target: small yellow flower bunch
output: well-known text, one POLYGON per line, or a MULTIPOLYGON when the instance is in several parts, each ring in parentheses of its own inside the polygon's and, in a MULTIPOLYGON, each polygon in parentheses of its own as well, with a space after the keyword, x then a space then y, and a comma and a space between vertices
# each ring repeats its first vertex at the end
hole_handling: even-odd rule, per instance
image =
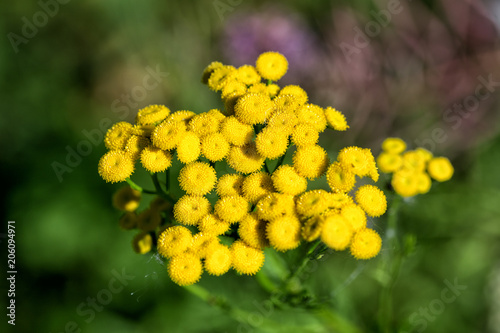
POLYGON ((238 68, 217 62, 207 65, 202 76, 202 82, 220 95, 225 111, 214 109, 199 114, 185 110, 171 112, 166 106, 154 105, 139 110, 134 125, 123 122, 114 125, 106 134, 105 144, 109 151, 100 159, 98 171, 103 179, 112 183, 126 180, 133 186, 118 190, 115 206, 125 212, 119 223, 123 229, 139 229, 140 233, 134 238, 133 245, 136 252, 143 254, 155 249, 167 262, 169 276, 178 285, 189 285, 198 282, 203 272, 218 276, 233 269, 240 274, 254 275, 262 268, 265 259, 264 248, 269 247, 281 252, 297 248, 301 242, 314 242, 338 251, 348 249, 356 259, 371 259, 380 252, 381 239, 377 232, 367 227, 367 216, 378 217, 385 213, 387 205, 384 193, 374 185, 355 186, 358 178, 369 177, 376 182, 379 176, 371 150, 358 147, 348 147, 341 150, 332 164, 327 152, 318 143, 319 135, 328 128, 342 132, 349 128, 344 115, 332 107, 322 107, 309 102, 307 93, 298 85, 278 86, 275 82, 286 73, 289 64, 284 56, 273 51, 259 55, 255 65, 244 65, 238 68), (152 174, 156 191, 142 191, 159 195, 146 210, 137 215, 135 198, 140 196, 141 188, 130 180, 136 161, 152 174), (157 173, 168 172, 175 158, 182 164, 177 178, 184 195, 174 199, 167 184, 159 184, 157 173), (308 184, 326 174, 329 189, 308 190, 308 184), (285 158, 293 145, 294 151, 290 164, 284 164, 285 158), (268 163, 271 159, 276 166, 271 170, 268 163))
POLYGON ((427 193, 430 189, 432 184, 431 178, 439 182, 443 182, 449 180, 452 176, 454 172, 454 168, 448 159, 444 157, 434 157, 432 153, 423 148, 418 148, 414 150, 406 150, 406 144, 401 138, 386 138, 382 144, 382 151, 377 158, 377 165, 381 172, 388 173, 392 173, 391 185, 396 193, 403 197, 410 197, 419 194, 427 193))

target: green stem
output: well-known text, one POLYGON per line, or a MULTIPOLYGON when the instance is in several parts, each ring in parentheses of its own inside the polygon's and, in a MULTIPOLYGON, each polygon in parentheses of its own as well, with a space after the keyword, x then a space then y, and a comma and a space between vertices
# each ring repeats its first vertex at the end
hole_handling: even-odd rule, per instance
POLYGON ((155 194, 158 192, 144 189, 140 186, 138 185, 129 178, 126 179, 126 180, 128 184, 129 184, 131 188, 138 191, 142 193, 151 194, 155 194))
POLYGON ((166 191, 169 195, 170 193, 170 169, 169 167, 166 171, 165 184, 166 191))
POLYGON ((274 82, 272 80, 268 79, 267 81, 267 85, 270 85, 274 82))
POLYGON ((156 190, 156 194, 170 202, 170 203, 175 204, 175 200, 169 194, 165 193, 161 186, 159 182, 158 175, 158 173, 151 173, 152 180, 156 190))

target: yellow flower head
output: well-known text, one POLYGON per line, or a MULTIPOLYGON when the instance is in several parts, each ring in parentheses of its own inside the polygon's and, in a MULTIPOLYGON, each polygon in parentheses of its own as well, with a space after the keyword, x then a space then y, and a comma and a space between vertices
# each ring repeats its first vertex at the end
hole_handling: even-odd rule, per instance
POLYGON ((235 80, 232 80, 227 82, 227 83, 222 90, 221 96, 223 100, 237 96, 241 96, 247 93, 247 86, 243 83, 239 81, 235 80))
POLYGON ((274 187, 277 191, 281 193, 293 195, 297 195, 307 190, 307 179, 299 175, 292 166, 288 165, 282 165, 276 169, 271 176, 274 187))
POLYGON ((273 182, 271 177, 267 172, 260 172, 254 173, 248 176, 243 180, 242 189, 243 195, 246 200, 253 204, 255 204, 263 197, 273 192, 274 192, 273 182))
POLYGON ((217 236, 213 233, 206 233, 200 232, 200 233, 193 235, 191 246, 189 247, 188 252, 193 254, 201 258, 205 258, 208 251, 212 246, 219 244, 219 240, 217 236))
POLYGON ((314 216, 306 220, 302 228, 302 238, 308 242, 311 242, 319 238, 321 234, 322 229, 324 220, 323 216, 314 216))
POLYGON ((301 215, 305 217, 310 217, 319 215, 325 211, 329 208, 328 199, 329 193, 323 190, 320 189, 308 191, 300 195, 296 203, 297 212, 301 215))
POLYGON ((288 67, 288 62, 286 58, 282 54, 275 52, 267 52, 260 54, 256 62, 256 66, 257 70, 264 79, 276 81, 283 77, 287 71, 288 67))
POLYGON ((226 196, 243 195, 242 187, 245 177, 240 174, 233 174, 229 173, 222 176, 218 181, 216 189, 217 194, 219 197, 226 196))
POLYGON ((141 154, 140 158, 142 166, 147 170, 154 173, 165 171, 167 169, 172 165, 172 156, 170 152, 165 150, 162 150, 155 147, 149 146, 144 148, 141 154))
POLYGON ((183 226, 178 225, 176 226, 168 227, 162 232, 158 238, 157 248, 159 254, 166 258, 170 258, 181 254, 187 250, 191 246, 192 242, 192 235, 191 231, 187 228, 183 226))
POLYGON ((351 239, 353 235, 353 231, 351 225, 345 218, 338 214, 332 214, 324 217, 321 235, 321 240, 329 247, 335 250, 340 251, 345 249, 350 245, 351 239))
POLYGON ((327 153, 323 148, 318 145, 309 145, 311 146, 298 147, 293 156, 293 163, 294 167, 298 174, 309 179, 313 179, 318 178, 325 172, 327 168, 329 163, 329 159, 327 153))
POLYGON ((339 154, 337 159, 341 164, 345 168, 352 171, 356 175, 361 177, 369 175, 374 181, 377 181, 379 176, 375 161, 370 149, 365 149, 352 146, 354 147, 347 147, 341 150, 339 154))
POLYGON ((357 259, 370 259, 376 256, 380 251, 382 242, 381 238, 375 230, 367 228, 357 231, 354 235, 350 247, 350 251, 353 256, 357 259))
POLYGON ((291 215, 295 215, 295 204, 293 196, 279 193, 271 193, 264 197, 259 200, 256 206, 256 211, 259 218, 265 220, 270 221, 283 216, 291 215))
POLYGON ((293 145, 294 143, 298 147, 302 147, 317 144, 319 137, 319 133, 314 126, 310 124, 302 123, 297 125, 296 125, 293 131, 291 137, 293 145))
POLYGON ((239 172, 246 174, 251 173, 257 171, 261 169, 265 161, 265 157, 261 156, 257 150, 255 143, 253 142, 241 147, 235 146, 231 147, 227 161, 230 167, 239 172))
POLYGON ((426 162, 425 158, 422 154, 415 151, 408 151, 403 154, 402 159, 402 168, 416 172, 425 172, 426 162))
POLYGON ((149 125, 157 123, 163 120, 170 114, 170 110, 166 106, 160 105, 151 105, 139 110, 136 116, 136 123, 139 125, 149 125))
POLYGON ((354 173, 349 169, 345 167, 339 162, 333 162, 328 168, 326 173, 327 181, 332 191, 338 191, 347 192, 351 191, 354 186, 356 181, 354 173))
POLYGON ((201 219, 198 224, 199 231, 205 234, 222 235, 230 229, 230 223, 219 219, 216 215, 212 214, 208 214, 201 219))
POLYGON ((292 216, 286 216, 275 219, 267 224, 266 231, 267 237, 271 246, 277 250, 283 252, 297 248, 300 244, 301 236, 301 224, 299 220, 296 216, 290 215, 292 216))
POLYGON ((353 203, 341 207, 340 215, 348 221, 352 228, 355 232, 362 229, 366 227, 366 223, 367 221, 365 213, 361 207, 353 203))
POLYGON ((266 231, 267 221, 259 219, 256 213, 249 213, 240 221, 238 229, 238 233, 241 239, 247 244, 255 248, 260 248, 262 249, 270 245, 266 237, 266 231))
POLYGON ((260 270, 264 263, 265 258, 264 253, 261 249, 258 249, 250 246, 239 239, 232 244, 230 248, 232 259, 232 266, 239 274, 254 275, 260 270))
POLYGON ((186 126, 184 121, 173 121, 168 119, 163 122, 157 126, 156 126, 151 135, 151 140, 154 146, 164 150, 168 150, 176 148, 177 145, 184 135, 186 131, 186 126))
POLYGON ((290 135, 294 129, 295 125, 298 123, 298 119, 293 112, 280 112, 278 111, 273 113, 269 119, 268 123, 267 128, 275 128, 277 131, 278 129, 285 135, 290 135))
POLYGON ((222 101, 224 102, 225 114, 227 116, 234 116, 235 112, 235 106, 238 100, 243 94, 239 95, 241 94, 235 92, 230 95, 226 96, 226 98, 222 101))
POLYGON ((117 209, 127 212, 132 212, 136 210, 139 206, 141 198, 141 193, 138 191, 133 189, 129 186, 123 186, 113 194, 112 200, 113 206, 117 209))
POLYGON ((383 152, 377 157, 377 164, 380 170, 385 173, 392 173, 396 171, 402 166, 403 160, 401 156, 402 155, 383 152))
POLYGON ((186 131, 177 146, 177 157, 180 162, 187 164, 193 162, 197 160, 201 153, 201 147, 200 138, 194 132, 186 131))
POLYGON ((168 266, 168 273, 172 281, 177 284, 181 286, 191 285, 199 281, 203 271, 201 259, 192 254, 187 253, 185 254, 181 254, 170 259, 168 266))
POLYGON ((128 140, 132 134, 133 125, 127 122, 118 122, 111 127, 106 133, 104 140, 105 146, 110 150, 123 150, 128 140))
POLYGON ((308 100, 308 96, 305 90, 300 87, 301 86, 295 85, 287 85, 280 90, 279 95, 291 95, 295 97, 298 104, 302 105, 306 104, 308 100))
POLYGON ((216 183, 217 179, 215 169, 207 163, 203 162, 194 162, 185 166, 180 170, 178 180, 181 188, 189 194, 198 195, 204 195, 210 192, 214 187, 216 183))
POLYGON ((431 159, 428 163, 427 169, 431 177, 436 180, 440 182, 446 181, 450 179, 454 173, 454 169, 452 165, 448 159, 444 157, 436 157, 431 159))
POLYGON ((266 127, 258 134, 257 134, 255 142, 257 150, 261 156, 271 159, 275 159, 285 154, 288 147, 288 136, 282 132, 274 128, 270 127, 266 127))
POLYGON ((227 141, 225 137, 220 133, 213 133, 204 137, 201 142, 201 150, 204 156, 209 160, 213 162, 222 160, 229 154, 230 145, 227 141))
POLYGON ((132 135, 139 136, 147 138, 150 138, 152 132, 154 128, 154 125, 134 125, 132 129, 132 135))
POLYGON ((127 212, 121 216, 119 220, 119 225, 121 229, 125 230, 129 230, 133 229, 137 227, 137 214, 134 212, 127 212))
POLYGON ((164 122, 181 122, 185 125, 187 126, 191 119, 197 114, 192 111, 186 110, 179 110, 169 115, 164 122))
POLYGON ((262 83, 254 83, 256 84, 252 84, 248 89, 248 93, 256 93, 260 94, 269 95, 270 98, 271 96, 269 93, 268 87, 266 84, 262 83))
POLYGON ((272 98, 279 94, 280 88, 277 84, 271 83, 273 84, 269 84, 266 86, 266 90, 269 95, 272 98))
POLYGON ((200 196, 189 195, 185 195, 179 199, 174 206, 174 217, 177 221, 186 225, 195 225, 206 215, 210 213, 212 207, 210 203, 207 198, 200 196))
POLYGON ((230 78, 232 73, 236 70, 233 66, 224 65, 215 69, 210 76, 208 80, 208 87, 213 90, 216 91, 221 91, 225 85, 226 85, 230 78))
POLYGON ((376 217, 380 216, 384 214, 387 208, 387 203, 386 198, 384 194, 380 189, 375 186, 371 185, 363 185, 357 190, 356 195, 356 201, 361 208, 366 212, 366 214, 372 217, 376 217))
POLYGON ((216 61, 212 61, 204 70, 202 76, 201 82, 204 84, 208 84, 208 81, 212 73, 217 69, 224 66, 221 62, 216 61))
POLYGON ((349 127, 346 121, 346 119, 344 115, 339 111, 334 108, 330 107, 324 108, 324 112, 328 125, 329 126, 338 131, 344 131, 348 129, 349 127))
POLYGON ((218 116, 207 112, 207 113, 198 114, 189 120, 188 126, 188 130, 194 133, 199 137, 202 138, 207 135, 218 132, 219 131, 220 121, 218 116))
POLYGON ((237 80, 245 84, 246 85, 250 85, 261 82, 261 78, 256 69, 256 68, 250 65, 243 65, 237 69, 237 73, 236 74, 237 80))
POLYGON ((219 109, 212 109, 207 112, 207 113, 209 116, 215 119, 219 122, 219 126, 226 117, 219 109))
POLYGON ((233 116, 229 116, 223 121, 221 125, 221 132, 228 142, 236 146, 243 146, 251 142, 254 134, 254 131, 252 126, 241 122, 233 116))
POLYGON ((393 188, 397 193, 403 197, 410 197, 415 195, 419 193, 419 189, 418 180, 417 174, 415 172, 408 170, 404 169, 395 172, 392 177, 391 184, 393 188))
POLYGON ((214 207, 214 211, 221 220, 231 223, 239 222, 246 215, 249 210, 249 204, 244 197, 240 196, 226 196, 220 198, 216 203, 214 207))
POLYGON ((423 160, 427 163, 429 161, 433 158, 433 154, 429 151, 423 148, 419 147, 420 148, 415 149, 415 152, 420 155, 423 160))
POLYGON ((124 181, 131 176, 134 171, 134 162, 130 156, 124 152, 120 150, 111 150, 101 157, 98 167, 98 171, 100 176, 107 182, 114 183, 124 181))
POLYGON ((138 228, 144 231, 152 231, 156 230, 156 228, 160 226, 162 219, 160 213, 157 211, 149 209, 146 209, 138 215, 137 220, 137 224, 138 228))
POLYGON ((305 104, 299 108, 296 112, 297 118, 298 116, 299 123, 304 123, 312 125, 317 131, 321 133, 325 130, 327 126, 327 122, 323 108, 317 105, 313 104, 305 104))
POLYGON ((432 181, 428 174, 424 172, 420 172, 415 174, 415 176, 417 179, 417 187, 419 194, 423 194, 427 193, 430 189, 432 184, 432 181))
POLYGON ((146 137, 137 135, 131 135, 131 137, 127 140, 124 151, 128 154, 129 154, 134 161, 139 159, 141 153, 143 149, 151 144, 150 140, 146 137))
POLYGON ((382 144, 382 148, 385 152, 393 154, 399 154, 403 152, 406 148, 406 144, 402 139, 398 138, 394 138, 390 137, 385 139, 382 144))
POLYGON ((280 94, 280 95, 274 98, 273 100, 274 108, 275 112, 295 112, 298 107, 299 107, 299 103, 296 97, 292 95, 284 95, 280 94))
POLYGON ((153 247, 153 240, 151 236, 148 232, 141 232, 135 236, 132 241, 132 246, 134 251, 139 254, 145 254, 151 251, 153 247))
POLYGON ((343 192, 339 192, 333 193, 327 192, 326 198, 327 202, 329 208, 335 208, 339 209, 343 207, 352 203, 353 202, 352 198, 348 194, 343 192))
POLYGON ((217 244, 209 247, 206 252, 204 263, 205 270, 212 275, 219 276, 224 274, 231 268, 232 262, 232 257, 230 249, 226 246, 221 244, 217 244))
POLYGON ((243 123, 251 125, 257 124, 265 122, 273 110, 274 105, 269 96, 264 94, 251 93, 247 93, 239 98, 235 106, 235 116, 243 123))

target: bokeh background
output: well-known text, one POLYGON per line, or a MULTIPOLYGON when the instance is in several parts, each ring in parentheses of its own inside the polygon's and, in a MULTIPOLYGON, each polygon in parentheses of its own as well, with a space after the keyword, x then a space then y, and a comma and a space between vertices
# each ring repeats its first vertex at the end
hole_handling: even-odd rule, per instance
MULTIPOLYGON (((385 291, 393 303, 388 332, 500 332, 500 166, 500 54, 499 50, 500 4, 496 1, 463 0, 321 1, 257 1, 243 0, 177 1, 42 1, 1 2, 0 93, 0 159, 2 179, 2 267, 6 267, 6 220, 16 220, 17 267, 16 294, 16 327, 9 326, 2 310, 1 332, 185 332, 380 332, 380 299, 385 291), (188 109, 199 113, 221 105, 217 95, 200 83, 201 72, 213 59, 237 66, 253 62, 262 51, 279 51, 289 58, 290 70, 280 84, 299 84, 307 89, 312 102, 344 111, 351 127, 346 133, 329 133, 321 139, 332 157, 347 144, 368 147, 376 154, 384 137, 400 136, 413 148, 419 145, 451 159, 457 172, 451 181, 433 187, 430 193, 407 201, 400 214, 398 236, 409 244, 394 284, 387 287, 388 272, 382 256, 361 264, 345 253, 333 253, 308 272, 309 287, 329 311, 317 312, 300 308, 270 309, 267 293, 251 278, 230 273, 221 278, 203 277, 200 284, 251 314, 249 326, 171 283, 163 266, 152 255, 136 255, 130 247, 134 233, 118 229, 119 213, 111 207, 111 195, 120 185, 105 184, 97 173, 97 162, 105 150, 101 137, 112 121, 133 121, 136 110, 150 104, 164 104, 173 110, 188 109), (447 282, 464 286, 443 309, 438 306, 447 282), (126 276, 117 292, 109 293, 109 282, 117 275, 126 276), (112 295, 105 305, 92 307, 92 299, 112 295)), ((384 236, 385 218, 376 219, 375 226, 384 236)), ((1 298, 7 300, 4 278, 1 298)))

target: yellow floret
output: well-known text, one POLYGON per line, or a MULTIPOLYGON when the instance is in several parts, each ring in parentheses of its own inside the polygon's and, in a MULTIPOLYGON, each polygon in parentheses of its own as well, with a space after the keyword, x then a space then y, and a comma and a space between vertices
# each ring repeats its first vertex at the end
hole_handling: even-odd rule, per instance
POLYGON ((224 100, 236 96, 240 96, 244 95, 247 91, 247 86, 242 82, 235 80, 231 80, 226 83, 222 90, 221 97, 224 100))
POLYGON ((403 160, 401 156, 402 155, 383 152, 377 157, 377 164, 380 170, 385 173, 392 173, 396 171, 402 166, 403 160))
POLYGON ((151 105, 139 110, 136 116, 136 123, 139 125, 149 125, 157 123, 164 120, 170 113, 170 109, 163 105, 151 105))
POLYGON ((216 61, 212 61, 204 70, 202 76, 201 82, 204 84, 208 84, 208 81, 212 73, 217 69, 224 66, 221 62, 216 61))
POLYGON ((275 189, 280 192, 286 194, 297 195, 307 190, 307 179, 299 175, 292 166, 288 165, 282 165, 273 172, 272 177, 273 184, 275 189))
POLYGON ((431 159, 428 163, 427 169, 431 177, 436 180, 440 182, 446 181, 450 179, 454 173, 454 169, 451 163, 447 158, 443 157, 437 157, 431 159))
POLYGON ((254 275, 260 270, 264 263, 265 258, 264 253, 261 249, 258 249, 250 246, 240 240, 233 242, 230 248, 231 252, 232 260, 232 266, 239 274, 254 275))
POLYGON ((201 142, 201 150, 204 156, 209 160, 213 162, 220 161, 224 159, 228 154, 230 149, 230 145, 227 141, 225 137, 220 133, 213 133, 204 137, 201 142))
POLYGON ((141 154, 141 163, 145 169, 153 173, 162 172, 169 168, 172 164, 172 156, 170 152, 165 150, 162 150, 155 147, 149 146, 144 148, 141 154))
POLYGON ((231 75, 236 69, 232 66, 223 65, 223 66, 217 68, 213 71, 208 80, 208 84, 209 88, 215 91, 219 91, 222 90, 225 85, 228 81, 228 78, 232 76, 231 75))
POLYGON ((169 115, 164 122, 181 122, 185 125, 187 126, 191 119, 197 114, 192 111, 186 110, 179 110, 169 115))
POLYGON ((340 215, 348 221, 352 228, 355 232, 362 229, 366 227, 367 220, 365 213, 361 207, 353 203, 341 207, 340 215))
POLYGON ((277 84, 271 83, 273 84, 269 84, 266 86, 266 90, 269 95, 272 98, 279 94, 280 88, 277 84))
POLYGON ((275 52, 267 52, 260 54, 256 62, 256 67, 258 72, 264 79, 276 81, 280 79, 287 72, 288 66, 288 62, 286 58, 282 54, 275 52))
POLYGON ((245 178, 242 185, 242 189, 243 195, 248 202, 255 204, 263 197, 273 192, 274 192, 273 182, 271 176, 267 173, 262 171, 262 172, 253 173, 245 178))
POLYGON ((244 197, 240 196, 226 196, 220 198, 216 203, 214 207, 214 211, 221 220, 231 223, 239 222, 246 215, 249 210, 249 204, 244 197))
POLYGON ((185 166, 180 170, 178 179, 180 187, 189 194, 198 195, 204 195, 210 192, 214 187, 216 183, 217 179, 215 169, 207 163, 203 162, 194 162, 185 166))
MULTIPOLYGON (((376 173, 376 167, 375 162, 371 153, 369 149, 365 149, 358 147, 353 146, 351 147, 347 147, 341 150, 338 155, 337 159, 345 169, 349 170, 360 177, 368 175, 374 168, 376 173)), ((378 172, 377 175, 378 178, 378 172)))
POLYGON ((190 119, 188 125, 188 129, 196 134, 201 138, 205 136, 219 131, 220 122, 219 117, 209 113, 203 113, 197 115, 190 119))
POLYGON ((150 141, 147 137, 136 135, 131 135, 131 136, 127 141, 124 149, 127 154, 129 154, 134 161, 140 158, 140 155, 142 151, 145 147, 149 146, 151 142, 150 141))
POLYGON ((218 180, 216 190, 218 196, 220 197, 224 196, 243 195, 242 187, 245 177, 240 174, 231 174, 229 173, 224 175, 218 180))
POLYGON ((312 125, 319 133, 323 132, 326 128, 327 122, 323 108, 317 105, 313 104, 306 104, 297 109, 296 114, 300 123, 304 123, 312 125))
POLYGON ((133 128, 132 124, 125 122, 118 122, 111 127, 106 133, 104 140, 105 146, 110 150, 123 150, 125 147, 127 141, 132 134, 132 130, 133 128))
POLYGON ((301 86, 295 85, 289 85, 285 86, 280 90, 279 95, 291 95, 295 97, 299 105, 304 105, 308 100, 308 96, 305 90, 300 87, 301 86))
POLYGON ((131 176, 134 171, 134 161, 129 155, 124 152, 120 150, 111 150, 101 157, 99 161, 98 168, 99 175, 107 182, 114 183, 124 181, 131 176))
POLYGON ((326 198, 328 206, 331 210, 331 208, 339 209, 343 207, 352 203, 353 202, 352 197, 348 195, 349 194, 343 192, 339 192, 333 193, 327 192, 326 198))
POLYGON ((402 139, 398 138, 394 138, 390 137, 385 139, 382 144, 382 148, 385 152, 395 154, 399 154, 403 152, 406 148, 406 144, 402 139))
POLYGON ((166 258, 169 258, 180 254, 184 252, 191 246, 192 240, 192 235, 191 231, 187 228, 183 226, 178 226, 167 227, 160 235, 158 238, 157 248, 159 254, 166 258))
POLYGON ((252 93, 247 93, 239 98, 234 108, 235 112, 235 116, 243 123, 251 125, 257 124, 261 124, 265 122, 273 111, 273 103, 268 95, 252 93))
POLYGON ((230 249, 226 246, 221 244, 217 244, 209 247, 206 252, 204 263, 205 270, 212 275, 219 276, 224 274, 231 268, 232 262, 232 258, 230 249))
POLYGON ((402 168, 413 171, 414 172, 424 172, 426 167, 426 162, 423 155, 422 154, 415 151, 408 151, 403 154, 402 159, 403 159, 402 164, 402 168))
POLYGON ((174 206, 174 217, 177 221, 186 225, 195 225, 206 215, 210 213, 212 207, 210 203, 207 198, 199 196, 189 195, 185 195, 179 199, 174 206))
POLYGON ((287 150, 288 146, 288 135, 277 129, 270 127, 266 127, 258 134, 257 134, 255 142, 257 150, 261 156, 271 159, 275 159, 285 154, 287 150))
POLYGON ((192 254, 181 254, 170 259, 168 266, 168 273, 172 281, 177 284, 181 286, 191 285, 199 281, 203 271, 201 259, 192 254))
POLYGON ((299 106, 299 102, 298 102, 296 97, 292 95, 283 95, 281 94, 273 99, 274 109, 275 112, 295 112, 299 106))
POLYGON ((295 204, 293 196, 279 193, 271 193, 264 197, 259 200, 256 206, 255 210, 259 218, 265 220, 270 221, 280 217, 291 215, 295 215, 295 204))
POLYGON ((199 136, 192 132, 188 131, 184 133, 182 138, 179 142, 177 146, 177 157, 180 162, 186 164, 193 162, 197 160, 201 153, 201 145, 199 136))
POLYGON ((236 146, 243 146, 251 142, 254 134, 254 131, 252 126, 241 122, 233 116, 229 116, 222 123, 221 128, 221 132, 224 136, 228 142, 236 146))
POLYGON ((418 180, 417 175, 415 172, 407 170, 399 170, 394 173, 391 182, 392 187, 397 193, 403 197, 410 197, 415 195, 419 193, 418 188, 418 180))
POLYGON ((350 247, 350 251, 353 256, 357 259, 370 259, 376 256, 380 251, 382 242, 381 238, 375 230, 367 228, 357 231, 354 235, 350 247))
POLYGON ((230 167, 239 172, 246 174, 251 173, 257 171, 261 169, 265 161, 265 157, 261 156, 257 150, 255 143, 253 142, 241 147, 235 146, 231 147, 227 161, 230 167))
POLYGON ((154 129, 154 125, 134 125, 132 129, 132 135, 141 136, 141 137, 150 138, 151 134, 154 129))
POLYGON ((353 230, 349 222, 345 218, 338 214, 330 214, 332 215, 325 216, 322 228, 321 236, 321 240, 329 247, 335 250, 340 251, 346 249, 349 245, 351 241, 353 234, 353 230))
POLYGON ((141 192, 131 188, 130 186, 123 186, 113 194, 112 201, 113 206, 117 209, 128 212, 132 212, 136 210, 139 206, 141 198, 141 192))
POLYGON ((311 242, 319 238, 321 234, 322 229, 324 220, 323 216, 315 216, 308 218, 305 222, 302 228, 301 235, 302 233, 302 238, 308 242, 311 242))
POLYGON ((207 253, 212 246, 216 246, 219 242, 219 238, 213 233, 205 233, 201 232, 193 235, 192 242, 188 250, 188 252, 193 254, 200 258, 205 258, 207 253))
POLYGON ((267 128, 274 128, 281 131, 284 135, 288 135, 292 134, 295 126, 298 122, 298 118, 296 116, 293 112, 274 112, 269 119, 268 123, 267 128))
POLYGON ((354 173, 350 169, 346 168, 339 162, 333 162, 328 168, 326 173, 327 181, 332 191, 336 191, 349 192, 354 186, 356 181, 354 173))
POLYGON ((186 130, 186 126, 184 121, 175 121, 167 119, 163 122, 157 126, 156 126, 151 135, 151 140, 153 145, 161 149, 166 150, 174 149, 182 138, 186 130))
POLYGON ((372 217, 376 217, 380 216, 384 214, 387 208, 387 203, 386 198, 384 194, 380 189, 375 186, 371 185, 363 185, 357 190, 356 195, 356 201, 361 208, 366 212, 366 214, 372 217))
POLYGON ((296 125, 292 132, 291 139, 293 144, 294 144, 298 147, 302 147, 310 145, 314 145, 317 144, 319 137, 319 132, 310 124, 303 123, 296 125))
POLYGON ((424 172, 420 172, 415 175, 417 179, 417 187, 419 194, 423 194, 427 193, 430 189, 432 184, 432 181, 428 174, 424 172))
POLYGON ((430 161, 433 157, 433 153, 423 148, 419 147, 420 148, 415 149, 415 152, 420 155, 422 159, 426 162, 430 161))
POLYGON ((293 156, 293 163, 294 167, 298 174, 309 179, 314 179, 319 177, 325 172, 327 168, 329 163, 329 159, 327 153, 323 148, 318 145, 311 145, 307 146, 299 147, 296 151, 293 156))
POLYGON ((238 233, 241 239, 247 244, 253 247, 258 248, 264 248, 270 245, 266 237, 266 229, 267 221, 259 219, 256 213, 249 213, 241 220, 239 224, 238 233))
POLYGON ((208 111, 208 115, 213 118, 217 120, 219 123, 219 124, 227 117, 218 109, 212 109, 208 111))
POLYGON ((238 80, 246 85, 250 85, 261 82, 261 78, 256 69, 256 68, 250 65, 244 65, 240 67, 237 70, 236 76, 238 80))
POLYGON ((293 216, 286 216, 275 219, 267 224, 266 230, 266 234, 268 239, 271 246, 277 250, 283 252, 297 248, 299 246, 301 238, 301 224, 298 218, 292 215, 293 216))
POLYGON ((315 190, 308 191, 300 195, 296 203, 297 212, 301 215, 305 217, 318 216, 329 208, 329 201, 328 199, 329 193, 323 190, 319 189, 315 190))
POLYGON ((200 232, 207 234, 222 235, 230 229, 230 223, 219 219, 216 215, 212 214, 208 214, 199 221, 198 226, 200 232))
POLYGON ((132 246, 134 251, 139 254, 145 254, 151 251, 153 247, 153 240, 151 236, 148 232, 141 232, 135 236, 132 241, 132 246))
POLYGON ((339 111, 334 108, 330 107, 324 108, 324 112, 328 125, 329 126, 335 130, 340 131, 344 131, 348 129, 349 127, 346 121, 346 119, 344 115, 339 111))

